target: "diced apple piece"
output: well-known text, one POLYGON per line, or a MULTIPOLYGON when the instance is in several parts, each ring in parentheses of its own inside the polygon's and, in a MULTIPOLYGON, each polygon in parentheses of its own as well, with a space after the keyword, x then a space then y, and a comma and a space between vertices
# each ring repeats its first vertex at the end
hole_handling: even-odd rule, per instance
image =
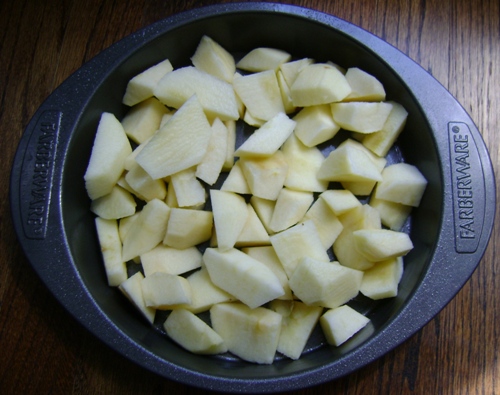
POLYGON ((341 182, 345 181, 349 182, 364 181, 378 181, 382 180, 381 172, 368 154, 349 144, 339 146, 333 150, 323 162, 318 172, 317 177, 321 180, 336 181, 341 182))
POLYGON ((224 191, 232 192, 240 194, 251 194, 251 192, 242 170, 240 161, 236 161, 228 175, 226 179, 222 185, 220 189, 224 191))
POLYGON ((293 103, 298 107, 303 107, 324 104, 341 101, 351 93, 351 89, 344 75, 339 70, 332 66, 324 63, 314 63, 303 68, 291 86, 291 92, 293 103))
POLYGON ((368 324, 371 321, 366 317, 352 308, 346 305, 344 305, 326 312, 320 319, 320 323, 328 343, 335 346, 339 346, 344 343, 368 324))
POLYGON ((236 123, 234 120, 224 121, 227 131, 227 145, 226 158, 224 162, 222 170, 225 171, 230 171, 235 163, 234 156, 236 140, 236 123))
POLYGON ((399 256, 403 256, 413 249, 413 244, 408 234, 400 232, 384 229, 361 229, 359 230, 353 231, 353 237, 356 249, 364 256, 368 259, 374 262, 378 262, 399 256))
POLYGON ((223 353, 227 352, 227 348, 224 343, 223 339, 206 323, 201 319, 190 311, 183 309, 176 309, 170 313, 163 325, 166 332, 170 338, 187 350, 196 354, 211 355, 223 353))
POLYGON ((403 257, 397 257, 385 261, 379 262, 370 269, 366 270, 364 274, 360 289, 360 292, 371 299, 376 300, 393 297, 397 296, 399 283, 403 273, 403 257))
POLYGON ((250 203, 254 209, 269 235, 270 234, 274 233, 270 228, 270 223, 275 207, 276 201, 260 198, 256 196, 251 196, 250 203))
POLYGON ((115 220, 110 220, 97 217, 95 221, 96 228, 105 270, 109 286, 117 286, 127 279, 127 269, 122 257, 122 244, 119 235, 117 221, 115 220))
POLYGON ((313 221, 310 220, 300 223, 286 230, 271 236, 271 242, 281 262, 288 277, 291 277, 300 261, 305 257, 310 257, 320 261, 329 262, 329 257, 323 245, 319 234, 313 221))
POLYGON ((188 282, 184 277, 163 272, 155 272, 150 275, 145 277, 142 282, 142 288, 144 301, 146 306, 161 310, 169 310, 178 305, 191 303, 191 288, 188 282))
POLYGON ((243 252, 263 263, 270 268, 273 272, 278 278, 285 292, 284 295, 277 298, 279 300, 292 300, 293 296, 290 287, 288 283, 288 278, 280 261, 273 247, 271 246, 258 246, 254 247, 246 247, 242 249, 243 252))
POLYGON ((118 224, 118 228, 120 239, 120 240, 124 240, 126 234, 132 225, 135 220, 139 217, 140 211, 138 213, 136 210, 136 213, 128 217, 125 217, 120 219, 118 224))
POLYGON ((328 186, 328 181, 319 180, 316 176, 325 158, 319 149, 315 147, 306 147, 293 133, 287 140, 282 147, 282 151, 288 164, 288 172, 283 186, 296 190, 310 192, 322 192, 326 190, 328 186))
POLYGON ((255 117, 246 109, 245 110, 243 117, 243 121, 247 124, 256 128, 260 128, 262 126, 266 123, 266 121, 255 117))
POLYGON ((284 295, 284 290, 277 276, 265 264, 234 248, 223 251, 212 248, 207 248, 203 256, 204 262, 213 283, 239 300, 251 308, 255 308, 281 296, 284 295))
POLYGON ((137 165, 136 158, 139 153, 151 139, 152 137, 151 135, 150 137, 146 139, 140 144, 136 146, 133 150, 130 155, 128 155, 124 162, 124 169, 128 171, 129 171, 134 167, 137 165))
POLYGON ((215 304, 235 301, 236 298, 215 285, 210 278, 206 267, 202 267, 200 270, 196 271, 187 277, 187 279, 191 287, 191 294, 192 300, 189 305, 183 305, 182 307, 196 314, 207 311, 215 304))
POLYGON ((219 250, 227 250, 233 248, 248 218, 248 209, 247 204, 243 198, 235 193, 211 189, 210 194, 211 202, 215 228, 217 233, 218 244, 219 250))
POLYGON ((268 121, 279 113, 285 111, 281 96, 281 92, 276 75, 275 70, 269 70, 234 78, 233 83, 234 90, 252 116, 260 120, 268 121))
POLYGON ((333 190, 328 190, 320 194, 319 198, 324 200, 330 208, 337 216, 343 214, 352 209, 356 207, 361 206, 361 203, 351 191, 339 189, 337 190, 331 189, 333 190))
POLYGON ((153 199, 142 208, 138 217, 133 223, 127 233, 123 241, 122 258, 125 262, 141 255, 157 246, 163 239, 165 234, 170 213, 171 208, 163 202, 157 199, 153 199))
POLYGON ((281 64, 290 61, 292 55, 280 49, 265 47, 258 47, 247 53, 242 59, 237 62, 236 67, 242 70, 253 72, 259 72, 269 70, 277 70, 281 64))
POLYGON ((243 144, 236 149, 234 155, 238 157, 269 157, 277 151, 289 137, 293 132, 296 123, 292 120, 284 113, 280 112, 268 121, 261 127, 253 132, 243 144))
POLYGON ((388 117, 381 130, 373 133, 368 134, 363 136, 362 141, 363 145, 365 146, 373 152, 381 157, 386 156, 392 146, 403 130, 408 116, 408 113, 402 105, 391 101, 393 107, 388 117))
POLYGON ((161 179, 152 179, 150 175, 137 163, 125 174, 125 180, 136 195, 146 201, 149 201, 153 199, 158 199, 162 200, 165 199, 167 192, 167 188, 165 182, 161 179))
POLYGON ((336 259, 343 265, 358 270, 365 270, 373 267, 374 262, 369 260, 358 251, 355 247, 355 243, 353 235, 353 231, 361 229, 381 229, 381 223, 378 211, 366 204, 356 207, 339 216, 339 219, 342 223, 344 227, 342 231, 334 242, 333 249, 336 259))
POLYGON ((91 204, 91 211, 98 216, 105 219, 118 219, 130 216, 134 214, 136 210, 136 202, 130 193, 117 185, 112 190, 110 194, 104 196, 92 201, 91 204))
POLYGON ((290 286, 294 294, 303 302, 308 305, 320 306, 330 308, 335 308, 344 304, 353 298, 358 295, 363 275, 362 271, 352 269, 341 265, 336 262, 328 262, 322 261, 308 257, 304 257, 298 264, 289 281, 290 286))
POLYGON ((373 102, 380 101, 384 101, 386 97, 385 89, 380 81, 372 75, 356 67, 353 67, 348 69, 345 76, 353 91, 343 100, 346 101, 373 102))
POLYGON ((97 130, 88 166, 84 176, 86 190, 90 198, 94 200, 110 193, 120 177, 124 169, 123 165, 126 158, 132 151, 130 143, 125 133, 121 124, 113 114, 104 112, 101 116, 97 130))
POLYGON ((386 167, 382 173, 382 181, 378 183, 374 196, 378 199, 386 200, 414 207, 418 207, 428 182, 416 166, 406 163, 398 163, 386 167))
POLYGON ((140 258, 145 277, 147 277, 156 272, 162 272, 175 275, 180 275, 201 267, 202 261, 202 253, 195 247, 190 247, 182 249, 173 248, 160 244, 148 252, 140 255, 140 258))
POLYGON ((345 103, 332 103, 331 106, 333 118, 336 123, 343 129, 360 133, 371 133, 379 131, 382 129, 393 107, 392 103, 386 102, 347 102, 345 103))
POLYGON ((205 156, 196 168, 196 177, 200 179, 209 185, 215 184, 221 172, 226 159, 228 139, 228 131, 224 123, 220 119, 216 118, 212 125, 212 133, 205 156))
POLYGON ((379 212, 368 204, 360 204, 344 213, 339 215, 339 220, 343 223, 344 228, 352 230, 365 229, 381 229, 381 221, 379 212))
POLYGON ((270 200, 276 200, 284 184, 288 171, 288 164, 282 151, 278 150, 271 156, 267 158, 261 158, 249 159, 251 158, 240 159, 243 173, 250 189, 253 195, 262 198, 270 200))
POLYGON ((169 181, 167 188, 167 195, 165 201, 169 207, 174 208, 178 208, 179 206, 176 195, 173 183, 169 181))
POLYGON ((161 62, 150 67, 134 77, 128 82, 124 96, 122 101, 125 105, 132 106, 153 96, 154 89, 164 75, 173 70, 170 60, 166 59, 161 62))
POLYGON ((174 248, 181 249, 192 247, 209 240, 212 234, 213 222, 213 213, 209 211, 196 210, 179 208, 172 208, 165 236, 163 240, 164 244, 174 248))
POLYGON ((247 204, 248 211, 248 215, 247 220, 239 236, 235 243, 235 247, 242 247, 255 246, 270 245, 270 239, 268 234, 265 228, 262 223, 251 204, 247 204))
POLYGON ((293 84, 299 73, 304 67, 309 65, 313 63, 313 59, 307 58, 304 58, 296 60, 287 62, 280 65, 279 70, 282 74, 288 86, 291 87, 293 84))
POLYGON ((298 223, 303 217, 313 202, 314 198, 312 192, 297 191, 292 189, 284 188, 280 191, 269 226, 273 232, 279 232, 288 228, 298 223))
POLYGON ((125 296, 138 310, 152 325, 153 325, 156 313, 156 309, 146 306, 143 295, 142 288, 142 283, 144 279, 144 275, 139 271, 133 275, 119 285, 119 289, 125 296))
POLYGON ((192 62, 195 67, 220 79, 230 83, 232 82, 234 74, 236 70, 234 57, 223 47, 209 36, 204 35, 201 39, 195 52, 191 59, 192 62))
POLYGON ((138 144, 140 144, 149 138, 160 128, 160 124, 163 116, 170 111, 157 99, 153 97, 139 103, 130 109, 122 120, 122 124, 125 132, 130 139, 138 144))
POLYGON ((277 72, 277 78, 280 89, 282 101, 283 102, 284 110, 286 114, 290 114, 296 111, 296 107, 293 103, 291 96, 291 93, 290 88, 286 82, 284 77, 281 71, 279 69, 277 72))
POLYGON ((204 206, 207 196, 206 191, 202 184, 196 177, 196 167, 192 167, 171 175, 170 183, 174 188, 177 205, 182 208, 200 208, 204 206))
POLYGON ((153 137, 150 141, 141 151, 136 158, 137 161, 153 179, 159 179, 189 168, 196 165, 201 162, 206 153, 212 132, 211 127, 196 96, 192 96, 158 132, 153 137))
POLYGON ((239 303, 221 303, 213 306, 210 311, 210 316, 213 328, 223 339, 229 351, 244 360, 261 364, 270 364, 273 362, 280 336, 282 318, 280 314, 268 309, 261 307, 251 309, 246 305, 239 303))
POLYGON ((326 104, 322 104, 303 108, 292 118, 297 124, 295 128, 295 134, 303 144, 309 147, 312 147, 322 143, 334 137, 340 129, 340 126, 335 123, 332 116, 330 105, 326 104))
POLYGON ((198 97, 199 102, 209 118, 219 118, 224 121, 227 120, 235 120, 239 118, 238 108, 234 91, 231 84, 210 74, 191 66, 175 69, 175 70, 165 75, 159 82, 154 91, 155 96, 163 103, 168 106, 179 109, 184 103, 194 95, 198 97))
POLYGON ((402 204, 376 198, 372 194, 369 204, 373 207, 379 211, 380 217, 383 225, 387 226, 390 230, 400 231, 409 216, 412 210, 412 206, 407 206, 402 204))
POLYGON ((323 199, 317 199, 305 214, 303 221, 312 220, 317 228, 321 241, 325 250, 331 247, 343 229, 343 225, 328 205, 323 199))
POLYGON ((277 312, 282 315, 281 332, 277 350, 288 357, 295 360, 299 359, 311 334, 321 315, 323 308, 318 306, 309 306, 298 301, 293 301, 273 300, 270 305, 270 309, 277 312))

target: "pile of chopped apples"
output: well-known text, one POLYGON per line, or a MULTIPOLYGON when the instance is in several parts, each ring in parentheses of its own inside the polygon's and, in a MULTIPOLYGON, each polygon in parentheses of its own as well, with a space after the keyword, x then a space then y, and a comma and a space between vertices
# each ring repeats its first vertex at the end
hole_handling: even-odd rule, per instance
POLYGON ((373 76, 357 68, 344 69, 332 63, 319 63, 310 59, 293 59, 289 53, 273 48, 257 48, 236 62, 233 56, 210 37, 204 36, 191 59, 193 65, 174 69, 168 59, 131 78, 122 101, 131 108, 120 122, 112 113, 102 113, 85 178, 109 285, 118 288, 152 324, 158 310, 171 310, 163 325, 167 335, 181 346, 195 353, 213 354, 229 352, 245 360, 270 365, 277 353, 298 360, 315 326, 320 325, 328 343, 337 347, 367 325, 369 319, 346 304, 360 293, 374 300, 396 296, 403 271, 403 257, 414 247, 407 233, 401 230, 412 208, 418 206, 427 183, 416 167, 403 163, 387 165, 386 155, 405 125, 407 113, 399 103, 387 101, 383 85, 373 76), (341 128, 351 134, 325 156, 317 145, 328 144, 341 128), (237 120, 255 128, 245 141, 236 144, 237 120), (126 263, 141 267, 129 278, 126 263), (198 315, 209 311, 208 323, 198 315))

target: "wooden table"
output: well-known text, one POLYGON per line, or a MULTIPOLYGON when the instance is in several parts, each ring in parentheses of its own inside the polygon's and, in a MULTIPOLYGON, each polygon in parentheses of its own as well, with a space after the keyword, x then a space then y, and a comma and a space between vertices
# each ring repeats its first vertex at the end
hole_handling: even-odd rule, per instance
MULTIPOLYGON (((8 186, 0 191, 0 394, 71 394, 202 393, 202 391, 157 377, 109 349, 84 329, 62 308, 37 277, 24 256, 13 231, 8 198, 8 186)), ((0 2, 0 128, 3 157, 0 175, 3 184, 8 185, 11 165, 17 144, 31 116, 46 97, 76 69, 111 44, 142 27, 177 12, 222 1, 70 1, 7 1, 0 2)), ((395 0, 364 1, 290 0, 284 2, 322 10, 363 27, 394 45, 419 63, 440 81, 461 103, 475 121, 489 148, 495 171, 500 172, 499 146, 500 108, 500 11, 498 1, 442 0, 413 1, 395 0)), ((500 284, 498 252, 500 226, 497 222, 486 254, 470 280, 449 305, 423 329, 402 345, 378 360, 345 378, 296 393, 349 394, 500 394, 500 315, 499 294, 500 284)))

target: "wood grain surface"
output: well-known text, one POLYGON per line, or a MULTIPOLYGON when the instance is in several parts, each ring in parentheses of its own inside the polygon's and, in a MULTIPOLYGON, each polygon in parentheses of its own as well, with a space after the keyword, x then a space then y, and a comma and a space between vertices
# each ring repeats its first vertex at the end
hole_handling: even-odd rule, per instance
MULTIPOLYGON (((123 37, 147 25, 177 12, 223 1, 143 1, 5 0, 0 2, 0 135, 1 153, 0 230, 0 394, 200 394, 201 390, 163 379, 141 368, 108 348, 83 328, 63 309, 38 278, 24 256, 13 230, 8 197, 10 169, 18 142, 30 118, 46 97, 73 72, 101 51, 123 37)), ((500 106, 500 12, 498 0, 408 0, 346 1, 297 0, 284 2, 324 11, 360 26, 389 42, 423 66, 455 96, 474 120, 485 140, 496 172, 500 172, 499 150, 500 106)), ((300 394, 481 394, 485 395, 500 394, 500 283, 498 251, 500 244, 500 226, 497 220, 488 249, 477 270, 451 303, 426 326, 406 342, 375 362, 344 378, 295 393, 300 394)))

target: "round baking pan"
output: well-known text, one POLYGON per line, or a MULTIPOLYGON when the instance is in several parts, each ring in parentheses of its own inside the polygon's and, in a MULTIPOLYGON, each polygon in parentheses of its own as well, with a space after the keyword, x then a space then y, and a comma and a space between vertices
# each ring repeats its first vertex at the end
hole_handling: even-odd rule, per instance
POLYGON ((377 359, 416 333, 451 300, 475 270, 486 248, 492 229, 495 210, 495 179, 486 147, 474 123, 453 96, 420 66, 396 49, 368 32, 333 16, 300 7, 267 3, 234 3, 196 9, 161 20, 114 44, 79 69, 54 91, 35 113, 20 142, 12 170, 10 192, 13 219, 20 242, 32 266, 52 293, 79 322, 106 344, 138 364, 168 379, 207 389, 229 392, 276 392, 307 387, 341 377, 377 359), (309 57, 319 61, 333 61, 346 68, 356 66, 377 77, 385 87, 388 99, 401 103, 409 113, 406 127, 389 156, 389 161, 403 160, 418 167, 429 183, 419 208, 415 209, 405 228, 411 235, 415 247, 405 258, 405 270, 397 297, 375 302, 359 296, 350 304, 369 317, 371 323, 341 347, 328 347, 318 330, 313 334, 302 357, 295 361, 278 356, 272 365, 251 364, 229 355, 201 356, 188 353, 168 339, 162 331, 144 321, 119 291, 107 285, 92 215, 83 179, 101 112, 112 112, 120 119, 128 109, 121 102, 128 80, 146 68, 166 58, 176 67, 187 65, 202 35, 208 35, 234 54, 241 54, 260 46, 281 48, 297 58, 309 57))

